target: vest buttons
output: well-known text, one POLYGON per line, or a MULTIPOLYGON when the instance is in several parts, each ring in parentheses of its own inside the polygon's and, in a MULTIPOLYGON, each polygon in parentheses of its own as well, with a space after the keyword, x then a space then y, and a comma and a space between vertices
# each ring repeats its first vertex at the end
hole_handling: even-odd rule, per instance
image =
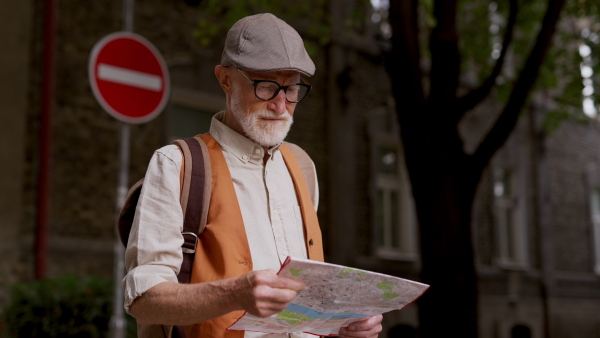
POLYGON ((314 244, 313 239, 310 239, 309 241, 309 245, 313 246, 312 245, 314 244))

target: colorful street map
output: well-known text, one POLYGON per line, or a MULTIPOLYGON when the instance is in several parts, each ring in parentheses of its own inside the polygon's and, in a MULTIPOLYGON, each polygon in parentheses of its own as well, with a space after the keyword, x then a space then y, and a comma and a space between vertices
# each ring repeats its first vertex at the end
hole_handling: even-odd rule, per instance
POLYGON ((400 278, 338 265, 309 260, 288 257, 278 274, 282 276, 301 280, 307 285, 284 311, 270 317, 260 318, 247 313, 227 330, 240 330, 270 333, 282 333, 303 332, 325 336, 336 336, 341 328, 374 315, 404 308, 423 294, 430 287, 428 285, 400 278))

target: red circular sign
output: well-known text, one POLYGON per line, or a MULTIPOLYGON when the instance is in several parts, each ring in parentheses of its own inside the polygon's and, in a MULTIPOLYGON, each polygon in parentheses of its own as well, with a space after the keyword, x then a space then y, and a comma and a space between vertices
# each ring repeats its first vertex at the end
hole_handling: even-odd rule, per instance
POLYGON ((164 61, 156 48, 146 39, 136 34, 125 32, 118 32, 109 35, 98 41, 92 50, 88 67, 90 83, 95 96, 101 105, 107 112, 123 122, 134 123, 144 123, 159 115, 166 104, 168 98, 170 86, 168 71, 164 61))

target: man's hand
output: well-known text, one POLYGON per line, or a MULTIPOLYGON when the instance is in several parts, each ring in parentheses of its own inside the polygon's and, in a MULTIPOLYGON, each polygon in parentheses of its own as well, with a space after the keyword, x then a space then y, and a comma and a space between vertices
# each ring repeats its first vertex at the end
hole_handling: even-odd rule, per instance
POLYGON ((290 302, 296 297, 297 293, 305 288, 305 283, 289 278, 278 276, 274 270, 264 270, 262 271, 253 271, 240 276, 236 281, 236 291, 231 297, 235 297, 235 301, 242 309, 255 316, 262 317, 267 317, 280 312, 287 307, 290 302))
POLYGON ((382 319, 382 315, 377 315, 364 320, 353 323, 347 327, 341 329, 339 333, 339 337, 343 338, 348 337, 367 337, 369 338, 378 336, 378 333, 382 331, 382 327, 381 323, 382 319))
POLYGON ((266 317, 281 312, 296 297, 297 293, 305 288, 305 284, 301 281, 279 276, 272 270, 249 272, 241 276, 210 282, 191 284, 182 284, 171 282, 164 282, 156 285, 134 301, 130 307, 131 314, 135 316, 138 321, 146 325, 157 324, 163 324, 187 326, 213 319, 236 310, 244 310, 253 315, 261 317, 266 317))

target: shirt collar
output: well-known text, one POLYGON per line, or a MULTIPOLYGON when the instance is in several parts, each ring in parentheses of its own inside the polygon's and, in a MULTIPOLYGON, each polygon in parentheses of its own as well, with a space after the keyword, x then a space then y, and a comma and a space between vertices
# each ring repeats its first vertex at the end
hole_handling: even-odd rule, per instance
MULTIPOLYGON (((224 151, 229 152, 241 161, 245 163, 250 162, 262 164, 265 151, 263 147, 244 136, 238 133, 221 122, 224 112, 222 111, 213 116, 210 128, 210 133, 224 151)), ((268 158, 273 159, 281 144, 280 144, 271 148, 267 151, 271 156, 268 158)))

